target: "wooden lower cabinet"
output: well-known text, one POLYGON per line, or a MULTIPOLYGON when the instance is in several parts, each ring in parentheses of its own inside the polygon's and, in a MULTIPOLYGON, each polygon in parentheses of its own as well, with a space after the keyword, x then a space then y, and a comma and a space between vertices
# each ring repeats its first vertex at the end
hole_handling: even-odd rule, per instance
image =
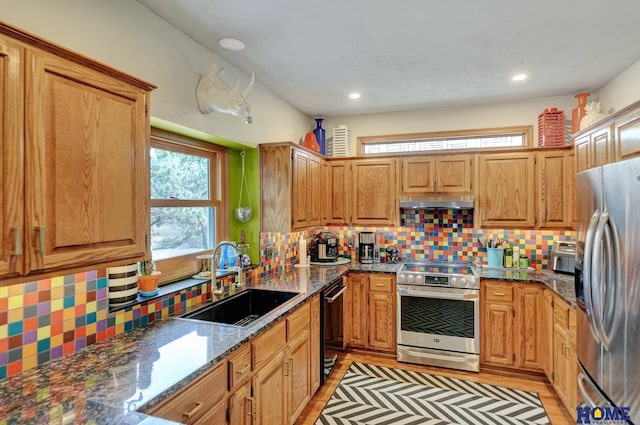
POLYGON ((251 425, 254 414, 254 400, 251 394, 251 382, 247 382, 247 383, 237 388, 234 392, 229 395, 228 402, 228 423, 231 425, 251 425))
POLYGON ((541 334, 542 338, 540 342, 542 346, 541 361, 542 368, 550 382, 553 382, 552 371, 553 373, 554 353, 553 349, 554 345, 554 314, 553 310, 554 306, 554 296, 551 290, 545 288, 543 295, 541 321, 541 334))
POLYGON ((495 365, 530 370, 540 370, 542 366, 541 359, 542 351, 540 342, 542 334, 539 319, 541 314, 542 296, 544 289, 541 285, 528 283, 524 284, 503 281, 483 280, 481 287, 482 344, 481 359, 483 364, 495 365))
POLYGON ((575 408, 577 404, 577 380, 578 370, 576 348, 576 316, 575 309, 570 308, 566 303, 557 297, 554 300, 553 365, 553 385, 559 397, 573 418, 575 419, 577 413, 575 408))
POLYGON ((230 357, 187 388, 147 413, 151 415, 191 425, 223 425, 292 425, 318 388, 320 379, 319 326, 319 295, 309 301, 272 326, 266 331, 235 351, 230 357))
POLYGON ((345 311, 350 313, 352 317, 345 317, 345 321, 350 322, 350 336, 348 345, 358 348, 364 348, 387 352, 396 352, 395 286, 395 276, 391 274, 363 273, 350 273, 347 279, 347 297, 344 301, 349 304, 345 311))

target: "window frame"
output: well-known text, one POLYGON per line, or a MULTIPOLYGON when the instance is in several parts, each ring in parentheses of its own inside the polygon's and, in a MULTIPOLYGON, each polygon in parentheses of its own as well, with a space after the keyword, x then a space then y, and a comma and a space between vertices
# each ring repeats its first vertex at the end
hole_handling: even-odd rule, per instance
POLYGON ((477 151, 505 150, 512 149, 514 150, 533 147, 533 125, 523 126, 499 127, 494 128, 463 130, 397 134, 370 136, 361 136, 357 137, 357 155, 366 157, 385 156, 401 154, 411 154, 415 155, 466 152, 470 150, 477 151), (515 135, 513 134, 522 135, 524 140, 522 146, 512 147, 493 147, 469 149, 455 149, 412 151, 388 153, 365 153, 364 150, 366 144, 375 144, 383 142, 401 142, 406 140, 423 139, 449 139, 498 136, 505 135, 515 135))
MULTIPOLYGON (((164 149, 186 154, 205 156, 210 159, 212 166, 210 177, 210 200, 151 199, 151 189, 148 194, 149 208, 149 216, 153 207, 184 207, 188 206, 201 207, 212 207, 216 208, 215 221, 216 230, 214 244, 222 240, 228 239, 229 233, 229 200, 228 177, 228 149, 218 145, 163 130, 152 128, 150 140, 150 148, 164 149)), ((196 256, 212 251, 210 249, 161 260, 154 260, 157 270, 162 271, 161 284, 167 283, 197 274, 197 263, 196 256)), ((151 171, 149 162, 149 185, 151 185, 151 171)), ((151 244, 149 240, 149 253, 151 244)))

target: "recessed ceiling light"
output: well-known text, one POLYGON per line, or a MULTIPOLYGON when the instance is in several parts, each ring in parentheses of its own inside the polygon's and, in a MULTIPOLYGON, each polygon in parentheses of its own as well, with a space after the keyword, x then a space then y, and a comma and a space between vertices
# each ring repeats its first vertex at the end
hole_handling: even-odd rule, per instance
POLYGON ((512 81, 522 81, 526 79, 527 79, 527 75, 522 73, 521 74, 517 74, 512 77, 512 81))
POLYGON ((360 93, 355 92, 353 93, 352 93, 348 96, 352 99, 359 99, 361 97, 360 93))
POLYGON ((222 48, 229 50, 236 51, 242 50, 245 48, 245 44, 243 41, 233 38, 224 38, 220 39, 219 44, 222 48))

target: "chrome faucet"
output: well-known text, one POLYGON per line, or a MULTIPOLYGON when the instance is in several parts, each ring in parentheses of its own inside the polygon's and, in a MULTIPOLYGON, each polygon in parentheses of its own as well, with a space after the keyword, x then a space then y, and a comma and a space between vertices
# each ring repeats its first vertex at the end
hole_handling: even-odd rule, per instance
MULTIPOLYGON (((221 241, 214 248, 212 257, 213 269, 212 275, 215 280, 215 274, 218 268, 218 257, 217 253, 221 246, 225 245, 232 248, 235 252, 237 257, 236 262, 238 273, 236 281, 236 286, 241 286, 245 283, 244 280, 244 276, 242 264, 242 256, 235 241, 221 241)), ((219 289, 218 283, 216 280, 216 288, 219 289)))

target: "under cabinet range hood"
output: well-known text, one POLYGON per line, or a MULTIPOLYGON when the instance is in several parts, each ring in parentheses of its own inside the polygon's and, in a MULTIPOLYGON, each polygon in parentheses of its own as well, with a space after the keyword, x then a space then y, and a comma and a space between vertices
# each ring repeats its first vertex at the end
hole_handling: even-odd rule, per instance
POLYGON ((400 197, 400 208, 403 209, 474 209, 474 195, 453 195, 435 194, 433 195, 407 196, 400 197))

